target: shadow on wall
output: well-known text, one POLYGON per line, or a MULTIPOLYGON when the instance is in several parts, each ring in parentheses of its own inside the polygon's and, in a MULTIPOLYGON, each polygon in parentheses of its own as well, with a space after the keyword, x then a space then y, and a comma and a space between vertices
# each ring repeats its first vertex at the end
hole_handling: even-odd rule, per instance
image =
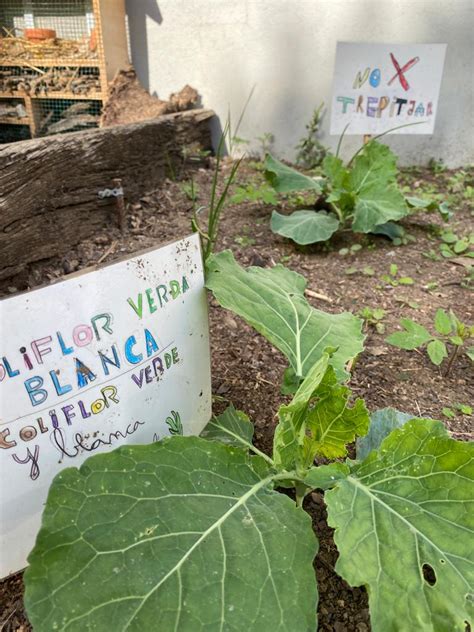
POLYGON ((126 0, 126 8, 127 12, 130 42, 133 42, 132 53, 132 62, 135 66, 135 59, 140 59, 140 80, 148 92, 150 88, 150 75, 149 60, 152 54, 151 49, 149 51, 146 23, 148 17, 158 24, 163 23, 163 18, 157 0, 140 0, 140 11, 132 10, 132 6, 136 4, 137 0, 126 0))

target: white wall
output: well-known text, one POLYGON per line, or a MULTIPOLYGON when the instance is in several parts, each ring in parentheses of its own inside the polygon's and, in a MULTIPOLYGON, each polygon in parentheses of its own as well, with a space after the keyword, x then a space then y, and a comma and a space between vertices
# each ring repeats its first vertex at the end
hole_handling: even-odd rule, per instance
MULTIPOLYGON (((253 85, 256 89, 238 135, 252 141, 251 147, 259 147, 257 137, 269 131, 275 135, 274 152, 281 157, 293 158, 295 145, 301 136, 315 106, 321 102, 330 103, 332 76, 337 41, 447 43, 448 47, 434 136, 413 135, 392 137, 388 142, 400 156, 400 162, 406 164, 424 164, 431 158, 442 158, 450 167, 474 163, 474 27, 474 0, 127 0, 132 58, 140 79, 149 90, 164 98, 188 83, 200 91, 203 106, 214 109, 224 126, 229 106, 233 122, 237 120, 253 85)), ((338 138, 329 136, 329 112, 324 121, 322 141, 334 148, 338 138)), ((352 136, 345 143, 345 155, 362 142, 360 137, 352 136)))

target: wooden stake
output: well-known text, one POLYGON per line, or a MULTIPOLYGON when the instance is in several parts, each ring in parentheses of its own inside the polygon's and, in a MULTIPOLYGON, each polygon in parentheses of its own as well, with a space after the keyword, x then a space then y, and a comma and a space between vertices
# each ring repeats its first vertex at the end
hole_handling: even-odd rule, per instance
POLYGON ((363 144, 365 145, 371 140, 372 136, 371 134, 365 134, 363 137, 363 144))

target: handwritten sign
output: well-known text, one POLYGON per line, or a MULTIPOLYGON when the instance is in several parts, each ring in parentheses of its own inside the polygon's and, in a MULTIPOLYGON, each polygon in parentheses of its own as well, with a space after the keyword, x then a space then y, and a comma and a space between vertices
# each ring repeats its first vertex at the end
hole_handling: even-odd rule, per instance
POLYGON ((110 450, 126 443, 150 443, 171 433, 198 434, 206 424, 211 414, 210 366, 207 305, 198 235, 97 270, 81 274, 45 288, 0 301, 0 577, 24 567, 40 524, 40 516, 52 478, 65 466, 78 466, 90 455, 110 450))
POLYGON ((393 132, 404 134, 433 134, 446 49, 446 44, 364 44, 339 42, 337 46, 332 101, 330 134, 340 135, 348 124, 346 134, 379 134, 397 126, 416 122, 420 123, 393 132))

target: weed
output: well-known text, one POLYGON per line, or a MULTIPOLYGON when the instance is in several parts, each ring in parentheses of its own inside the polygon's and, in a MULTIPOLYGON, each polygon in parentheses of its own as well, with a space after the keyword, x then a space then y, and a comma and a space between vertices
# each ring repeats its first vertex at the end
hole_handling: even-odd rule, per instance
POLYGON ((314 110, 310 122, 306 125, 307 135, 298 142, 296 163, 307 169, 313 169, 321 165, 328 152, 327 148, 323 146, 319 140, 320 128, 323 115, 324 103, 322 103, 314 110))
POLYGON ((234 238, 234 242, 236 243, 242 247, 246 247, 253 246, 255 243, 255 239, 251 238, 246 235, 239 235, 234 238))
POLYGON ((259 203, 276 205, 279 201, 276 193, 266 182, 258 186, 250 183, 244 186, 238 186, 230 199, 230 203, 237 204, 246 202, 255 203, 259 203))
POLYGON ((365 307, 358 312, 358 316, 362 318, 364 321, 366 329, 371 327, 375 329, 377 333, 381 334, 385 333, 385 325, 382 321, 386 315, 386 311, 381 308, 375 308, 365 307))
POLYGON ((391 264, 389 270, 389 274, 385 274, 381 276, 380 280, 386 284, 392 287, 396 287, 399 285, 413 285, 414 281, 411 277, 405 276, 400 276, 398 270, 398 266, 395 264, 391 264))
POLYGON ((448 375, 457 356, 463 351, 474 363, 474 346, 468 346, 474 339, 474 327, 460 321, 453 311, 447 312, 442 309, 438 309, 435 316, 434 323, 436 334, 431 334, 426 328, 412 320, 405 318, 400 321, 404 331, 392 333, 385 341, 396 347, 407 350, 414 350, 425 346, 429 357, 432 363, 438 366, 449 356, 446 369, 446 375, 448 375), (448 353, 448 347, 451 347, 451 354, 448 353))
POLYGON ((199 199, 199 186, 191 177, 190 181, 180 183, 179 186, 184 195, 191 201, 194 203, 199 199))

